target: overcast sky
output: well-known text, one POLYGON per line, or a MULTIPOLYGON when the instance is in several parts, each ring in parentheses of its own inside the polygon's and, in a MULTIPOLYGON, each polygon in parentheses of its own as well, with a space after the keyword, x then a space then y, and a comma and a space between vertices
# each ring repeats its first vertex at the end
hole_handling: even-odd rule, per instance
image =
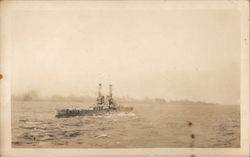
POLYGON ((121 96, 129 96, 137 98, 150 97, 162 97, 166 99, 185 99, 234 104, 239 101, 240 93, 240 29, 239 12, 230 10, 141 10, 125 8, 119 9, 100 9, 68 11, 21 11, 12 16, 12 90, 15 95, 30 90, 37 90, 41 95, 46 96, 57 94, 65 95, 70 94, 96 96, 98 82, 103 82, 104 92, 107 92, 109 82, 114 85, 114 95, 121 96))

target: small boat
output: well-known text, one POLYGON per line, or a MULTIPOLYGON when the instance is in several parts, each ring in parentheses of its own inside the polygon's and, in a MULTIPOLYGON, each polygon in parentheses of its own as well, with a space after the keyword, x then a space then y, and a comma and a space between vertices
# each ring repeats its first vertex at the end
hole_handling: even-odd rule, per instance
POLYGON ((133 109, 133 107, 122 106, 117 104, 114 100, 112 96, 112 85, 109 85, 109 95, 105 98, 101 93, 101 89, 102 85, 100 83, 99 86, 99 90, 97 99, 97 103, 87 109, 64 109, 58 110, 56 116, 54 117, 60 118, 64 118, 78 116, 90 116, 101 115, 110 113, 115 112, 131 112, 133 109))

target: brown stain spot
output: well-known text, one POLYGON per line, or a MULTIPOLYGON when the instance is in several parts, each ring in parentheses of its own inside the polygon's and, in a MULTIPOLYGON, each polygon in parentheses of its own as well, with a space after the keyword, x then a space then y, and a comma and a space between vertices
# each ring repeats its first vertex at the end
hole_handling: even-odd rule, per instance
POLYGON ((189 121, 188 124, 188 126, 192 126, 193 124, 193 123, 189 121))
POLYGON ((196 137, 194 136, 196 135, 192 134, 189 136, 193 139, 196 137))
POLYGON ((4 78, 3 77, 2 73, 1 75, 0 73, 0 79, 4 78))
POLYGON ((195 157, 195 154, 191 154, 190 157, 195 157))

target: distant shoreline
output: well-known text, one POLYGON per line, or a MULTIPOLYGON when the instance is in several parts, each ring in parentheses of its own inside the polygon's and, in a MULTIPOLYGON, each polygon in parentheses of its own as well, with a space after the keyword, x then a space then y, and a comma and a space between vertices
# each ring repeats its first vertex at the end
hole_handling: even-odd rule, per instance
MULTIPOLYGON (((207 102, 198 101, 186 100, 172 100, 159 103, 160 102, 154 101, 150 102, 140 101, 128 101, 122 100, 124 101, 117 101, 118 104, 152 104, 152 105, 156 104, 169 105, 211 105, 218 105, 235 106, 239 106, 239 104, 223 104, 207 102)), ((91 103, 89 104, 95 103, 95 100, 89 100, 85 101, 77 100, 52 100, 46 99, 28 100, 19 100, 13 99, 10 101, 17 102, 50 102, 67 103, 91 103)), ((117 99, 115 98, 114 98, 115 100, 117 99)))

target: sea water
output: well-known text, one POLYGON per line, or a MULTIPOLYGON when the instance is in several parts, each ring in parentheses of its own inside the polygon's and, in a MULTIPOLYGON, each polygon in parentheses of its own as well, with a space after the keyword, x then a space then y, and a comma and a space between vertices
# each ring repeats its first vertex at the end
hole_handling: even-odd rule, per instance
POLYGON ((204 105, 194 104, 196 105, 184 104, 175 105, 167 104, 131 104, 127 106, 134 106, 134 111, 127 113, 120 112, 96 116, 88 116, 65 118, 55 118, 56 110, 66 108, 71 108, 86 107, 92 103, 61 102, 29 101, 14 101, 12 104, 12 147, 31 148, 157 148, 185 148, 189 147, 204 148, 213 148, 236 147, 240 147, 240 106, 234 105, 204 105))

